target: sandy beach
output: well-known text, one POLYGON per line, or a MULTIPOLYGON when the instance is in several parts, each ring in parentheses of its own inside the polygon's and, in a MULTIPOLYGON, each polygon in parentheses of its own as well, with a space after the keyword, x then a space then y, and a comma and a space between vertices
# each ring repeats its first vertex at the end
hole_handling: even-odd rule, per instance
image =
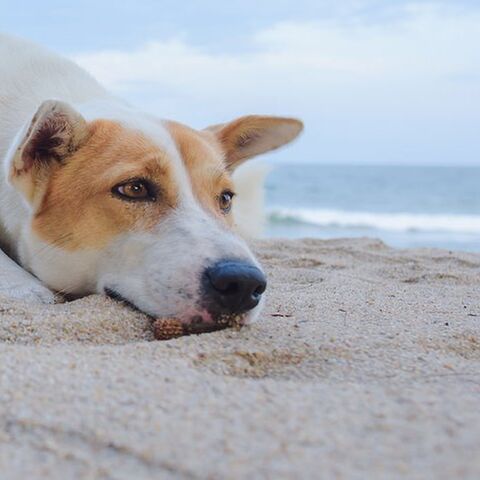
POLYGON ((353 240, 331 240, 261 241, 255 248, 267 271, 270 282, 267 305, 259 322, 240 331, 230 330, 160 342, 153 341, 149 319, 99 295, 64 304, 43 307, 0 300, 0 478, 5 479, 118 479, 199 478, 220 479, 283 478, 364 479, 388 478, 429 479, 480 479, 480 255, 436 250, 393 250, 374 238, 353 240))

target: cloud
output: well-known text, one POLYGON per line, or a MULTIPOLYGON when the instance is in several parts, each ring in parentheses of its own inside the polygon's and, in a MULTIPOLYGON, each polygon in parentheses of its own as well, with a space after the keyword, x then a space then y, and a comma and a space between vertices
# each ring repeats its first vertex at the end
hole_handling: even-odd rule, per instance
POLYGON ((145 109, 191 122, 212 121, 254 111, 294 114, 308 120, 312 130, 306 144, 313 148, 314 136, 327 132, 331 141, 337 142, 347 135, 368 153, 368 144, 376 140, 380 154, 385 156, 387 144, 395 141, 405 147, 401 134, 408 136, 409 147, 432 156, 421 142, 430 140, 429 133, 443 136, 451 124, 452 115, 460 122, 479 118, 480 100, 471 100, 472 91, 479 91, 479 84, 473 80, 469 82, 469 89, 465 89, 465 78, 476 79, 480 74, 480 12, 440 5, 412 3, 406 4, 386 21, 365 22, 362 17, 351 16, 341 21, 331 19, 320 21, 282 22, 257 32, 247 40, 242 50, 232 54, 213 52, 180 38, 148 42, 140 48, 129 51, 109 50, 77 54, 74 58, 110 89, 134 101, 145 109), (330 125, 324 123, 319 117, 330 119, 330 125), (379 131, 384 139, 378 140, 379 131))
POLYGON ((270 91, 288 96, 293 87, 309 91, 322 85, 328 92, 336 82, 362 86, 366 82, 382 83, 389 80, 396 84, 437 80, 443 76, 472 76, 479 73, 480 15, 447 15, 445 11, 431 6, 410 5, 404 9, 408 16, 393 24, 382 25, 351 22, 339 25, 331 21, 323 22, 281 23, 256 33, 245 47, 245 53, 228 54, 212 53, 179 39, 149 42, 137 50, 127 51, 108 50, 77 55, 75 59, 107 86, 117 92, 127 92, 148 87, 162 89, 191 97, 197 95, 220 98, 249 94, 254 97, 271 97, 270 91))

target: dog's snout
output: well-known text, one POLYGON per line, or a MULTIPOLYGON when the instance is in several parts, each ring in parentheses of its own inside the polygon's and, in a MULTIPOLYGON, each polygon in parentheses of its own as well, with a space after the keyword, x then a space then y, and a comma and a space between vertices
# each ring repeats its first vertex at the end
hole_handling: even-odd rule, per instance
POLYGON ((205 273, 206 278, 205 285, 205 293, 207 300, 214 309, 225 313, 236 314, 243 313, 252 309, 257 306, 266 288, 266 280, 265 276, 261 270, 255 266, 249 263, 240 261, 221 261, 212 267, 208 268, 205 273))

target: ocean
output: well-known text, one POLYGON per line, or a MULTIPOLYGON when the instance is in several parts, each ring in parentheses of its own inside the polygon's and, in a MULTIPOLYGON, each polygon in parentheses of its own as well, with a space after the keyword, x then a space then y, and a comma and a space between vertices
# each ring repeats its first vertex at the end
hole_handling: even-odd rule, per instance
POLYGON ((413 247, 435 247, 453 250, 480 251, 480 167, 336 166, 291 164, 293 165, 273 165, 266 181, 266 202, 268 215, 267 236, 288 238, 311 237, 325 238, 366 236, 379 238, 389 245, 402 248, 413 247))

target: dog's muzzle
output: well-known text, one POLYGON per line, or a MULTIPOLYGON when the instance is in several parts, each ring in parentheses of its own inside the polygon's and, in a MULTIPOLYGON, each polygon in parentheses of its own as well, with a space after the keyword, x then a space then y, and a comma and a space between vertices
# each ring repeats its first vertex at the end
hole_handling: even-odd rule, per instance
MULTIPOLYGON (((199 297, 195 303, 184 312, 180 311, 178 317, 174 314, 167 315, 167 318, 176 319, 181 326, 182 334, 186 334, 210 332, 233 326, 240 327, 245 324, 248 319, 248 313, 258 306, 265 291, 267 283, 264 273, 257 267, 248 261, 233 259, 226 259, 209 266, 203 270, 200 276, 200 284, 199 297)), ((141 310, 133 301, 127 298, 114 289, 106 286, 104 290, 106 295, 137 310, 141 310)), ((163 319, 160 315, 159 320, 163 319)))

